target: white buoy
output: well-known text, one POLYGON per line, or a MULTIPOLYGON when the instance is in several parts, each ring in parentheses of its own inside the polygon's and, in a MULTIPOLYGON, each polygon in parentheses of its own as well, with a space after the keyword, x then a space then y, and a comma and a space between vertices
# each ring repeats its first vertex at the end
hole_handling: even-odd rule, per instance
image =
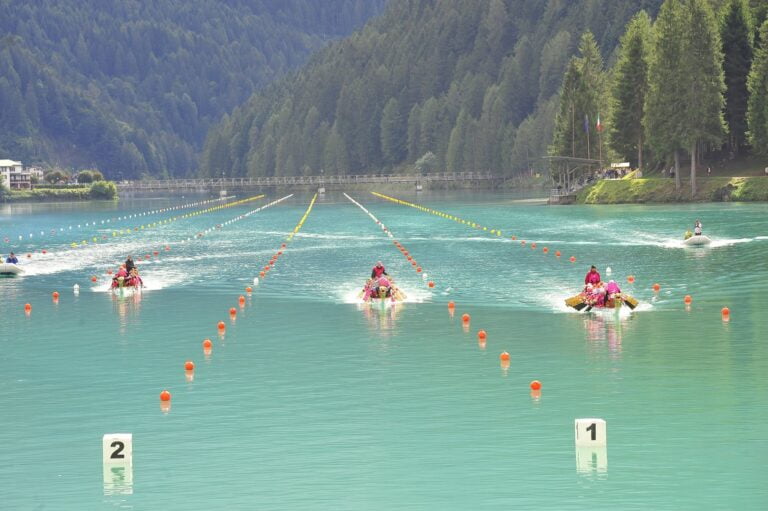
POLYGON ((607 429, 605 420, 597 418, 582 418, 580 419, 575 419, 575 443, 577 447, 605 447, 607 443, 607 429))
POLYGON ((607 275, 611 275, 612 274, 612 270, 611 267, 606 267, 606 273, 607 275))
POLYGON ((74 284, 73 289, 74 294, 78 294, 80 289, 80 286, 78 284, 74 284))
POLYGON ((257 277, 256 276, 253 280, 253 284, 256 286, 260 285, 259 284, 259 278, 257 277))

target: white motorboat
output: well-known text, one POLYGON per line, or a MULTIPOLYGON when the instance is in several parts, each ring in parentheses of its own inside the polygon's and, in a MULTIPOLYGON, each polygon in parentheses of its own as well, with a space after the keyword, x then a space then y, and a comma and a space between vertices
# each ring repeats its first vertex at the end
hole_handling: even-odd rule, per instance
POLYGON ((686 239, 683 243, 687 246, 700 246, 709 245, 712 240, 708 237, 704 235, 693 235, 686 239))
POLYGON ((0 263, 0 275, 7 276, 14 276, 19 275, 24 273, 24 269, 16 264, 10 263, 0 263))

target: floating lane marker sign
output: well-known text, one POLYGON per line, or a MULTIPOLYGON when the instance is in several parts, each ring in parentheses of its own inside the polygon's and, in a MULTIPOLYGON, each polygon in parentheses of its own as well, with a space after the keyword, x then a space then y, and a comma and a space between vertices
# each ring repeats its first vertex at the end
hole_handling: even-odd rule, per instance
POLYGON ((577 447, 606 447, 607 443, 607 436, 606 421, 598 418, 582 418, 580 419, 575 419, 575 443, 577 447))
POLYGON ((102 441, 103 461, 103 475, 104 495, 123 494, 132 494, 132 434, 126 433, 114 433, 112 434, 105 434, 102 441))

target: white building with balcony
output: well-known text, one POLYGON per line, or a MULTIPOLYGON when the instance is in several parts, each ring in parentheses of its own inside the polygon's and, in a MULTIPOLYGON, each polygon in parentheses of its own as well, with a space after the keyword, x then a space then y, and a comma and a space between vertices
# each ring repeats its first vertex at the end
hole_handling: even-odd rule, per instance
POLYGON ((0 159, 0 180, 3 185, 11 189, 31 189, 31 179, 29 171, 25 170, 21 162, 4 159, 0 159))

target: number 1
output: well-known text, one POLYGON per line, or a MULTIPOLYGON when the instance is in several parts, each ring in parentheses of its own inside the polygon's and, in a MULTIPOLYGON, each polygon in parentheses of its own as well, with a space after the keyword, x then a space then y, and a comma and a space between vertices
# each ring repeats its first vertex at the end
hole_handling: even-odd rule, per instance
POLYGON ((596 432, 597 428, 596 427, 596 423, 592 423, 589 427, 586 428, 586 432, 587 431, 591 432, 591 440, 594 441, 596 440, 596 432))

